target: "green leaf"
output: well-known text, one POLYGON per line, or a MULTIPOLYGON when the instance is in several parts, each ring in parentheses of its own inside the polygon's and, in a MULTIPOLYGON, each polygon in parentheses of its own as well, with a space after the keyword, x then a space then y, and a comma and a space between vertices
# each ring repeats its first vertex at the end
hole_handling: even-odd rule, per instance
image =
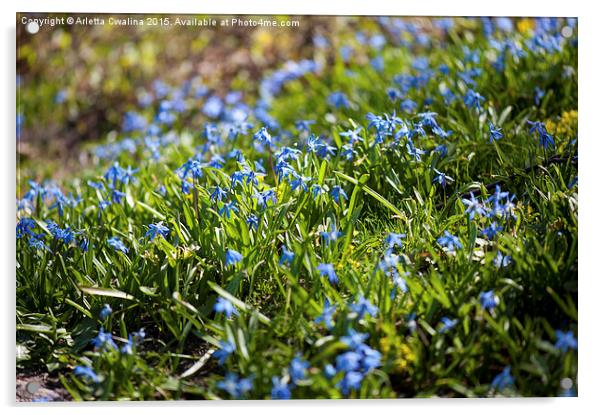
POLYGON ((135 298, 131 295, 121 291, 114 289, 95 287, 83 287, 78 285, 78 288, 82 291, 87 294, 98 296, 104 296, 124 299, 127 300, 134 300, 135 298))

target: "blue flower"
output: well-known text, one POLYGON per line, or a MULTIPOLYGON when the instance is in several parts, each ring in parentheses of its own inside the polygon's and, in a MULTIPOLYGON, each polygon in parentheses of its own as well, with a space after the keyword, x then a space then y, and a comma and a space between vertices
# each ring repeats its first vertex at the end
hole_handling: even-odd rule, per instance
POLYGON ((334 325, 333 320, 333 316, 336 311, 336 305, 331 305, 329 299, 325 299, 323 307, 322 314, 313 321, 317 324, 323 322, 328 329, 331 329, 334 325))
POLYGON ((111 192, 111 200, 116 203, 118 204, 121 203, 121 202, 125 196, 125 193, 122 192, 116 189, 112 189, 111 192))
POLYGON ((472 192, 470 194, 470 199, 462 199, 462 203, 467 207, 464 213, 469 215, 469 219, 472 220, 476 214, 483 216, 487 214, 481 202, 477 200, 472 192))
POLYGON ((341 197, 346 200, 348 200, 348 197, 344 190, 339 186, 335 185, 331 191, 330 194, 333 198, 336 203, 339 203, 339 201, 341 197))
POLYGON ((346 372, 358 370, 360 367, 360 363, 363 357, 358 353, 354 351, 349 351, 336 356, 336 367, 337 371, 342 372, 346 372))
POLYGON ((112 314, 112 309, 109 304, 104 304, 104 305, 99 314, 99 316, 101 320, 105 320, 108 316, 112 314))
POLYGON ((241 261, 242 261, 243 257, 240 253, 235 250, 231 249, 227 249, 225 257, 225 262, 226 266, 234 265, 235 264, 241 261))
POLYGON ((120 350, 122 354, 132 355, 134 351, 133 349, 135 345, 134 337, 130 334, 128 337, 128 341, 124 344, 120 350))
POLYGON ((279 264, 281 265, 285 263, 292 264, 292 262, 294 258, 294 252, 290 251, 285 245, 282 245, 281 250, 282 252, 280 257, 279 264))
POLYGON ((215 202, 220 201, 222 201, 223 198, 227 196, 227 191, 223 189, 219 186, 215 186, 214 190, 213 191, 210 196, 210 199, 215 202))
POLYGON ((531 134, 536 133, 539 135, 539 145, 545 149, 549 147, 553 147, 555 144, 553 137, 547 132, 545 125, 541 122, 534 122, 527 120, 527 123, 532 126, 529 131, 531 134))
POLYGON ((263 192, 256 192, 253 196, 253 198, 257 199, 258 205, 262 208, 263 208, 267 207, 267 203, 268 201, 272 201, 273 205, 277 203, 277 199, 275 191, 273 189, 269 189, 263 192))
POLYGON ((327 276, 330 283, 334 284, 338 283, 338 278, 335 272, 333 265, 329 263, 321 263, 316 267, 319 272, 321 276, 327 276))
MULTIPOLYGON (((75 232, 68 226, 62 230, 56 223, 48 221, 47 224, 47 229, 53 236, 57 240, 59 240, 68 245, 75 239, 75 232)), ((38 235, 33 236, 37 237, 38 235)))
POLYGON ((441 320, 442 325, 439 330, 440 333, 444 333, 452 329, 458 323, 458 319, 451 319, 447 317, 443 317, 441 320))
POLYGON ((263 144, 270 146, 272 143, 272 137, 265 126, 260 129, 253 135, 253 139, 262 143, 263 144))
POLYGON ((230 396, 237 399, 241 397, 245 394, 252 390, 253 386, 251 377, 245 378, 240 378, 235 374, 230 372, 227 373, 222 381, 217 382, 216 386, 220 389, 225 391, 230 394, 230 396))
POLYGON ((480 293, 479 300, 481 304, 481 307, 485 310, 491 311, 496 307, 499 302, 499 300, 495 295, 493 290, 492 290, 480 293))
POLYGON ((320 233, 325 242, 327 246, 331 243, 336 241, 337 239, 343 235, 343 233, 337 230, 335 223, 331 223, 331 230, 327 232, 325 231, 324 231, 320 233))
POLYGON ((414 101, 408 98, 407 98, 400 102, 400 109, 405 112, 409 114, 413 113, 417 108, 417 103, 414 101))
POLYGON ((219 215, 226 216, 226 218, 230 219, 231 215, 232 212, 236 213, 238 212, 238 208, 236 206, 236 202, 232 201, 231 202, 225 203, 224 204, 218 211, 219 215))
POLYGON ((296 384, 301 380, 305 379, 307 370, 311 365, 298 354, 290 363, 289 371, 291 378, 292 382, 296 384))
POLYGON ((502 138, 503 137, 502 130, 501 128, 496 128, 490 121, 489 123, 489 134, 490 142, 491 144, 494 140, 496 141, 502 138))
POLYGON ((43 240, 39 239, 36 237, 31 237, 28 241, 28 246, 37 250, 45 250, 50 251, 50 248, 45 244, 43 240))
POLYGON ((364 372, 367 373, 381 366, 381 361, 382 357, 381 353, 373 349, 366 345, 360 345, 357 350, 362 356, 361 362, 361 366, 364 372))
POLYGON ((537 86, 536 86, 534 90, 534 101, 536 106, 538 106, 542 103, 541 102, 545 95, 545 90, 542 89, 537 86))
POLYGON ((357 318, 362 319, 365 314, 375 317, 378 312, 378 308, 371 304, 372 303, 361 294, 358 299, 357 303, 351 304, 350 307, 353 312, 357 313, 357 318))
POLYGON ((202 110, 204 114, 211 118, 218 118, 222 112, 224 108, 224 104, 220 98, 215 96, 211 96, 205 103, 202 110))
POLYGON ((336 371, 335 367, 331 364, 328 364, 324 366, 324 373, 326 377, 330 379, 336 376, 336 371))
POLYGON ((481 234, 486 236, 489 239, 493 239, 497 234, 497 233, 503 229, 501 225, 500 227, 495 221, 481 231, 481 234))
POLYGON ((353 149, 353 145, 349 143, 342 146, 342 150, 340 154, 348 161, 352 161, 355 155, 357 155, 357 152, 353 149))
POLYGON ((441 157, 445 157, 447 155, 448 151, 447 146, 443 144, 440 144, 433 149, 434 152, 438 152, 439 153, 441 157))
POLYGON ((33 236, 35 237, 35 233, 32 230, 36 227, 36 222, 32 219, 28 217, 24 217, 19 220, 16 227, 16 235, 17 239, 19 239, 26 235, 33 236))
POLYGON ((297 120, 299 121, 295 121, 295 126, 299 132, 305 131, 309 133, 311 132, 311 125, 315 124, 315 120, 297 120))
POLYGON ((349 328, 346 336, 341 337, 341 341, 345 344, 351 349, 354 350, 361 346, 364 342, 370 335, 366 333, 360 333, 351 328, 349 328))
POLYGON ((318 196, 319 196, 324 193, 324 189, 319 185, 318 184, 314 184, 313 186, 312 184, 311 190, 314 200, 316 200, 318 196))
POLYGON ((83 237, 80 241, 78 245, 80 249, 84 252, 88 252, 89 246, 89 239, 85 237, 83 237))
POLYGON ((403 244, 402 239, 406 237, 406 234, 400 233, 389 233, 385 239, 385 243, 387 247, 387 250, 390 250, 396 247, 402 248, 403 244))
POLYGON ((436 182, 440 184, 441 186, 445 187, 448 181, 450 182, 454 180, 451 177, 446 175, 438 170, 434 168, 433 169, 435 173, 435 177, 433 179, 433 183, 436 182))
POLYGON ((514 384, 514 379, 510 372, 512 367, 506 366, 501 373, 495 376, 492 381, 491 386, 493 389, 501 391, 510 387, 514 384))
MULTIPOLYGON (((98 206, 101 212, 102 210, 103 211, 112 204, 112 202, 107 200, 101 200, 98 205, 98 206)), ((100 216, 100 211, 99 213, 100 216)))
POLYGON ((257 230, 259 225, 259 218, 255 215, 254 214, 250 214, 245 221, 246 221, 247 225, 248 225, 249 229, 253 229, 257 230))
POLYGON ((478 93, 471 89, 469 89, 465 95, 464 98, 464 102, 467 107, 471 109, 475 108, 480 111, 481 107, 481 103, 486 99, 478 93))
POLYGON ((115 342, 113 341, 111 333, 106 333, 101 326, 98 336, 91 340, 92 345, 96 348, 99 349, 111 348, 116 350, 118 348, 115 342))
POLYGON ((233 315, 238 315, 238 311, 230 301, 222 297, 219 297, 214 305, 213 309, 217 313, 224 313, 228 319, 229 318, 233 315))
POLYGON ((412 140, 408 138, 408 142, 406 145, 407 150, 409 155, 416 161, 421 161, 421 155, 425 155, 425 151, 417 148, 414 145, 412 140))
POLYGON ((345 108, 349 108, 350 104, 345 94, 339 91, 337 91, 332 93, 328 96, 328 100, 327 100, 330 105, 336 107, 334 108, 338 109, 341 107, 345 108))
POLYGON ((128 249, 125 245, 118 237, 114 236, 107 240, 107 242, 111 247, 117 251, 121 251, 122 253, 127 254, 129 250, 128 249))
POLYGON ((556 330, 555 332, 557 340, 554 347, 559 350, 565 353, 570 349, 576 350, 578 346, 577 340, 574 336, 573 332, 571 331, 564 332, 560 330, 556 330))
POLYGON ((290 387, 284 380, 284 378, 280 379, 275 376, 272 378, 272 382, 271 399, 286 400, 291 398, 291 394, 290 387))
POLYGON ((308 190, 307 182, 311 180, 311 178, 307 177, 294 173, 294 179, 290 181, 291 190, 295 191, 296 189, 300 188, 304 191, 308 190))
POLYGON ((158 235, 160 235, 166 238, 170 231, 169 230, 166 226, 164 226, 162 221, 159 222, 154 224, 152 224, 148 225, 148 230, 146 234, 145 233, 145 237, 150 237, 151 242, 158 235))
POLYGON ((97 374, 96 374, 92 368, 85 366, 76 366, 74 369, 74 374, 81 377, 86 378, 95 383, 99 383, 100 379, 97 374))
POLYGON ((384 70, 384 59, 382 55, 378 55, 370 61, 370 65, 377 71, 379 72, 383 72, 384 70))
POLYGON ((217 359, 220 365, 223 365, 229 356, 236 351, 236 347, 234 343, 230 340, 226 341, 221 340, 219 343, 221 347, 213 353, 213 357, 217 359))
POLYGON ((454 252, 456 248, 462 249, 462 245, 460 242, 458 237, 451 234, 449 231, 445 230, 444 235, 438 238, 437 241, 442 247, 446 248, 449 252, 454 252))
POLYGON ((362 373, 354 371, 346 373, 342 380, 336 385, 341 391, 344 395, 348 395, 351 390, 358 390, 364 377, 362 373))
POLYGON ((499 251, 498 251, 496 256, 493 261, 494 266, 497 268, 506 267, 511 263, 512 259, 510 256, 504 255, 499 251))

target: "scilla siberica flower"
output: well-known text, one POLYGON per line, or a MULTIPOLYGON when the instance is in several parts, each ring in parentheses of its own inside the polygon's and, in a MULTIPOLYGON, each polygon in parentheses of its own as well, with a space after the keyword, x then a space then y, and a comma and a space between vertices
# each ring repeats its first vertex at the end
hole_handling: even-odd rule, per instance
POLYGON ((464 102, 467 107, 471 109, 475 108, 480 111, 481 109, 481 104, 485 99, 483 96, 471 89, 469 89, 464 97, 464 102))
POLYGON ((280 379, 275 375, 272 379, 272 383, 271 398, 275 400, 286 400, 291 398, 290 386, 286 383, 284 378, 280 379))
POLYGON ((564 332, 560 330, 556 330, 555 334, 557 340, 554 347, 559 350, 565 353, 570 349, 576 350, 578 346, 577 340, 574 336, 573 331, 568 331, 564 332))
POLYGON ((514 379, 510 372, 512 367, 506 366, 501 373, 495 376, 491 384, 492 388, 499 391, 506 389, 510 387, 514 384, 514 379))
POLYGON ((223 189, 219 186, 215 186, 215 187, 210 196, 210 199, 215 202, 220 201, 222 201, 223 198, 227 196, 227 191, 223 189))
POLYGON ((489 124, 489 133, 490 143, 492 143, 495 139, 495 141, 499 140, 504 137, 503 136, 501 128, 496 128, 490 121, 489 124))
POLYGON ((225 262, 226 266, 230 266, 242 261, 243 257, 240 253, 235 250, 231 249, 227 249, 225 257, 225 262))
POLYGON ((99 316, 101 320, 105 320, 108 316, 112 314, 112 309, 109 304, 104 304, 104 305, 99 314, 99 316))
POLYGON ((224 203, 224 204, 218 211, 219 214, 226 217, 228 219, 230 219, 232 212, 237 213, 238 209, 235 201, 231 201, 231 202, 224 203))
POLYGON ((256 215, 252 214, 250 214, 246 219, 245 221, 250 229, 254 229, 257 230, 259 225, 259 219, 256 215))
POLYGON ((324 231, 320 233, 325 242, 327 246, 336 241, 337 239, 343 235, 343 233, 337 230, 335 223, 331 223, 331 227, 330 231, 324 231))
POLYGON ((307 370, 310 366, 309 362, 305 360, 298 354, 291 362, 289 368, 289 373, 292 381, 295 385, 301 380, 305 379, 306 377, 307 370))
POLYGON ((336 203, 340 203, 339 202, 342 197, 344 200, 348 200, 348 197, 344 190, 339 185, 335 185, 331 191, 330 194, 333 198, 336 203))
POLYGON ((400 233, 396 233, 390 232, 385 239, 385 243, 387 247, 387 251, 389 251, 396 247, 402 248, 403 244, 402 239, 406 237, 406 234, 400 233))
POLYGON ((529 131, 531 134, 536 133, 539 135, 539 145, 545 149, 549 147, 553 147, 555 144, 553 137, 548 133, 546 128, 543 123, 538 121, 534 122, 527 120, 527 122, 531 127, 529 131))
POLYGON ((242 396, 253 389, 252 377, 243 378, 239 378, 237 374, 231 373, 227 373, 222 381, 217 382, 216 386, 220 389, 226 391, 232 397, 237 399, 242 397, 242 396))
POLYGON ((231 340, 225 341, 222 340, 219 342, 220 348, 213 353, 213 357, 217 359, 220 365, 223 365, 229 356, 236 351, 236 346, 231 340))
POLYGON ((330 330, 333 326, 333 316, 336 311, 336 305, 331 305, 329 300, 325 299, 323 307, 322 314, 313 321, 317 324, 322 323, 330 330))
POLYGON ((477 200, 472 192, 470 194, 470 199, 462 199, 462 203, 467 207, 464 213, 469 215, 469 219, 472 220, 476 213, 483 217, 487 213, 483 206, 481 202, 477 200))
POLYGON ((285 263, 292 264, 294 257, 295 256, 293 252, 288 249, 285 245, 282 245, 281 250, 282 252, 280 257, 279 264, 282 265, 285 263))
POLYGON ((481 231, 481 234, 486 236, 490 240, 496 237, 497 233, 503 229, 501 225, 500 227, 495 221, 481 231))
POLYGON ((438 329, 440 333, 444 333, 452 329, 458 323, 458 319, 451 319, 446 316, 441 319, 442 326, 438 329))
POLYGON ((74 374, 77 376, 85 378, 95 383, 99 383, 100 379, 93 369, 87 366, 76 366, 74 369, 74 374))
POLYGON ((338 276, 337 276, 333 265, 328 263, 321 263, 316 267, 319 272, 321 276, 326 276, 331 284, 335 284, 338 283, 338 276))
POLYGON ((162 221, 159 222, 154 224, 152 224, 148 225, 148 230, 145 236, 145 237, 149 237, 151 241, 155 239, 155 237, 159 235, 165 238, 166 238, 170 231, 169 230, 166 226, 164 226, 162 221))
POLYGON ((482 292, 479 297, 479 300, 481 304, 481 307, 485 310, 491 311, 496 307, 499 302, 499 299, 495 295, 493 290, 489 290, 491 291, 482 292))
POLYGON ((447 183, 448 182, 452 182, 453 180, 454 179, 446 175, 438 170, 434 168, 433 169, 435 173, 435 177, 432 179, 433 183, 437 182, 438 183, 443 187, 445 187, 447 183))
POLYGON ((350 104, 345 94, 339 91, 338 91, 331 93, 328 97, 328 103, 332 106, 334 106, 337 110, 341 107, 345 108, 349 108, 350 104))
POLYGON ((449 252, 454 252, 456 248, 462 249, 462 245, 460 242, 458 237, 451 234, 449 231, 445 230, 444 235, 438 238, 437 241, 442 247, 446 248, 449 252))
POLYGON ((127 254, 129 250, 128 249, 125 245, 118 237, 114 236, 107 240, 107 242, 112 248, 125 254, 127 254))
POLYGON ((225 314, 227 318, 229 318, 233 315, 237 315, 239 313, 238 312, 232 303, 228 300, 222 297, 219 297, 214 305, 213 309, 217 313, 221 313, 225 314))
POLYGON ((378 308, 375 306, 367 299, 362 295, 360 295, 356 303, 349 305, 352 311, 357 314, 357 319, 362 319, 366 313, 374 318, 378 312, 378 308))
POLYGON ((263 127, 259 130, 253 135, 253 139, 260 142, 261 143, 270 146, 272 143, 272 137, 268 131, 266 127, 263 127))
POLYGON ((104 331, 104 328, 101 327, 98 334, 95 338, 91 340, 92 345, 97 349, 106 349, 104 348, 118 349, 117 344, 113 341, 112 334, 104 331))
POLYGON ((511 257, 507 255, 503 255, 500 251, 498 251, 495 258, 494 257, 493 263, 496 268, 506 267, 511 263, 512 259, 511 257))

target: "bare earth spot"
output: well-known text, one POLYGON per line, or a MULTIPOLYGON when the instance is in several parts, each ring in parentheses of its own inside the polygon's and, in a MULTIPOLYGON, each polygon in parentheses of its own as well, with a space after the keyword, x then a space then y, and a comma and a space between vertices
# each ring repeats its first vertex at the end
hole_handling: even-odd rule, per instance
POLYGON ((71 399, 70 395, 62 386, 57 377, 51 377, 47 374, 31 375, 21 374, 17 374, 16 385, 16 402, 30 402, 39 400, 44 401, 70 401, 71 399))

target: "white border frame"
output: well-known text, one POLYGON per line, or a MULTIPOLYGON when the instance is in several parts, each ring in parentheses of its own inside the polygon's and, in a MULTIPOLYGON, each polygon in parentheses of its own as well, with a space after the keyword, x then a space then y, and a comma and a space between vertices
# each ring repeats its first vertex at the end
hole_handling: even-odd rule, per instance
POLYGON ((596 11, 595 0, 547 1, 504 0, 499 2, 468 0, 373 0, 363 1, 287 0, 282 2, 237 0, 219 2, 172 0, 160 3, 111 0, 92 2, 75 2, 67 0, 20 0, 15 4, 0 2, 0 17, 2 21, 1 90, 5 92, 0 102, 0 117, 3 135, 0 139, 2 160, 1 178, 3 182, 4 199, 1 204, 2 233, 0 249, 4 269, 0 283, 3 335, 2 346, 2 373, 0 377, 0 392, 8 413, 31 413, 39 411, 50 414, 78 413, 97 414, 113 410, 165 415, 166 409, 176 409, 183 413, 197 413, 201 411, 216 411, 230 413, 275 413, 300 414, 308 411, 358 413, 365 413, 373 408, 386 412, 412 411, 444 414, 504 414, 539 410, 547 414, 572 412, 582 414, 600 411, 602 393, 600 392, 602 369, 600 362, 602 339, 598 307, 602 273, 598 264, 598 235, 602 235, 598 212, 601 198, 596 179, 602 175, 596 168, 597 159, 602 153, 602 135, 597 127, 600 117, 600 76, 602 72, 599 49, 602 38, 602 24, 596 11), (15 404, 14 350, 15 340, 15 243, 14 232, 16 176, 15 103, 15 14, 19 12, 68 12, 254 14, 386 15, 461 16, 571 16, 579 18, 579 81, 580 181, 581 193, 580 198, 579 261, 580 271, 579 304, 579 398, 491 399, 457 399, 357 401, 225 402, 189 401, 130 404, 112 403, 91 403, 85 404, 59 403, 40 405, 15 404))

